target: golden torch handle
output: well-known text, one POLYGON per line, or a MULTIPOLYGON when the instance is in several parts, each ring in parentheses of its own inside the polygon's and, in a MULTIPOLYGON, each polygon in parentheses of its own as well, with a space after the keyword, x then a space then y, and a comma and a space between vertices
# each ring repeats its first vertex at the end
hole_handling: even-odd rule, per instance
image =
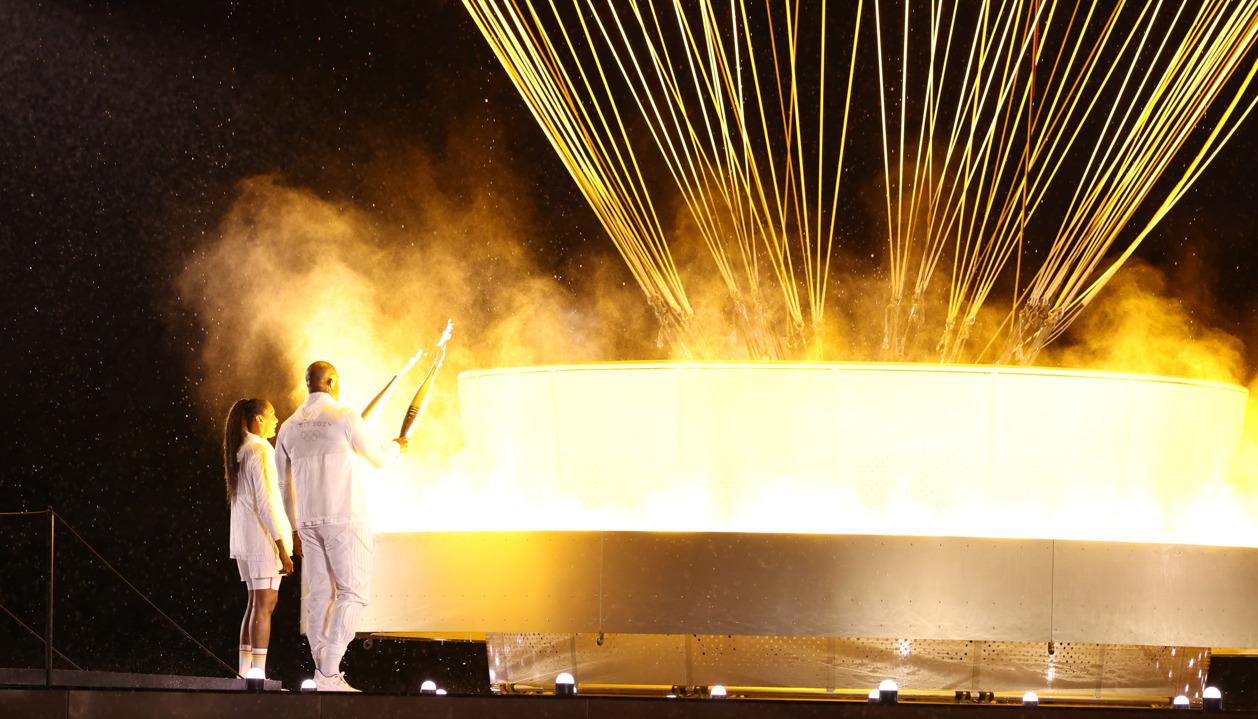
POLYGON ((415 422, 424 412, 439 369, 442 365, 446 352, 446 345, 452 334, 453 322, 449 320, 437 344, 437 351, 434 361, 417 390, 409 406, 402 422, 398 437, 403 438, 408 436, 415 422))
MULTIPOLYGON (((414 365, 425 353, 421 348, 412 357, 408 359, 405 365, 396 373, 392 377, 385 386, 368 404, 362 411, 361 416, 365 421, 377 406, 387 401, 391 394, 398 380, 407 374, 414 365)), ((451 330, 451 325, 449 322, 447 326, 447 331, 451 330)))
POLYGON ((404 416, 398 436, 404 439, 408 436, 416 420, 423 412, 426 407, 431 390, 435 383, 435 379, 445 354, 444 346, 438 353, 427 374, 417 390, 404 416))
POLYGON ((385 386, 364 408, 361 413, 362 419, 367 419, 376 407, 391 394, 394 387, 398 379, 399 375, 395 373, 385 386))

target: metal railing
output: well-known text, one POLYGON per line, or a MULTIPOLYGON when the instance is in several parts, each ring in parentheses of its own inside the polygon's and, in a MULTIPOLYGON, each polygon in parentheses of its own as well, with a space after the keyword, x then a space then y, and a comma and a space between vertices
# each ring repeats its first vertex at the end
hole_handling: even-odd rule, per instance
POLYGON ((45 581, 46 585, 44 634, 42 636, 1 603, 0 612, 6 614, 27 632, 44 643, 44 687, 53 687, 54 655, 59 656, 76 669, 83 669, 66 655, 55 649, 54 640, 56 601, 56 552, 57 528, 58 522, 107 569, 151 608, 166 622, 199 648, 205 654, 227 670, 233 678, 238 675, 236 669, 224 661, 165 612, 142 591, 116 568, 62 516, 50 506, 43 510, 29 510, 0 512, 0 518, 47 515, 47 560, 45 581))

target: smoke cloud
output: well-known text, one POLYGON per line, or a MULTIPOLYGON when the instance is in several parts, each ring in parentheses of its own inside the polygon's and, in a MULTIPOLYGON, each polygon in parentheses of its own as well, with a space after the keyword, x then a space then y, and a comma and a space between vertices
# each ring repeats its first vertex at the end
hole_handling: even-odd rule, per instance
MULTIPOLYGON (((527 194, 505 170, 491 167, 493 183, 464 176, 459 167, 438 165, 414 151, 405 167, 374 168, 384 192, 400 198, 386 211, 376 211, 367 203, 329 199, 313 190, 292 185, 276 174, 253 177, 239 183, 238 196, 213 236, 196 252, 175 282, 179 299, 196 311, 208 331, 198 364, 204 410, 217 421, 237 396, 258 395, 271 399, 283 416, 304 399, 303 369, 316 358, 332 362, 341 372, 343 401, 362 407, 417 348, 432 347, 447 319, 455 321, 455 335, 421 432, 416 432, 416 454, 449 457, 461 445, 454 380, 465 369, 601 360, 636 354, 654 357, 652 320, 614 257, 578 258, 595 269, 550 268, 526 246, 541 229, 529 206, 509 199, 527 194), (562 280, 571 269, 572 284, 562 280)), ((375 422, 396 422, 431 358, 431 352, 400 385, 388 406, 375 410, 375 422)))
POLYGON ((1086 309, 1063 343, 1049 347, 1042 360, 1051 365, 1169 376, 1244 384, 1246 379, 1245 344, 1239 339, 1199 318, 1211 316, 1207 294, 1195 302, 1171 295, 1167 274, 1143 261, 1132 259, 1113 279, 1094 303, 1086 309))
MULTIPOLYGON (((605 249, 549 257, 543 237, 554 230, 533 199, 535 191, 490 157, 480 157, 475 142, 455 143, 441 163, 416 150, 391 153, 389 161, 363 169, 375 194, 333 198, 320 188, 301 186, 276 173, 241 180, 234 204, 172 282, 179 302, 196 312, 207 332, 195 365, 204 416, 217 426, 234 400, 245 395, 270 398, 283 418, 304 399, 303 368, 316 358, 332 362, 341 372, 343 401, 363 407, 418 347, 432 347, 447 319, 455 321, 455 335, 427 415, 417 427, 406 462, 376 486, 372 513, 378 529, 416 528, 410 513, 436 504, 479 512, 497 499, 464 494, 461 424, 454 378, 463 370, 539 364, 680 358, 674 348, 660 345, 655 317, 604 237, 593 243, 605 249)), ((1129 262, 1062 341, 1040 356, 1041 364, 1244 383, 1249 374, 1242 341, 1211 325, 1201 294, 1189 301, 1173 296, 1167 275, 1145 263, 1129 262)), ((870 361, 885 356, 881 347, 887 287, 874 259, 835 254, 823 347, 809 358, 870 361)), ((676 259, 696 311, 691 359, 746 359, 746 344, 737 336, 730 299, 683 208, 675 206, 676 259)), ((1258 505, 1258 403, 1251 397, 1249 419, 1227 500, 1258 505)), ((924 299, 927 310, 919 342, 904 353, 915 360, 934 361, 947 289, 924 299)), ((422 359, 389 402, 372 416, 382 437, 391 434, 430 359, 422 359)), ((975 337, 992 337, 1009 312, 993 306, 980 315, 975 337)))

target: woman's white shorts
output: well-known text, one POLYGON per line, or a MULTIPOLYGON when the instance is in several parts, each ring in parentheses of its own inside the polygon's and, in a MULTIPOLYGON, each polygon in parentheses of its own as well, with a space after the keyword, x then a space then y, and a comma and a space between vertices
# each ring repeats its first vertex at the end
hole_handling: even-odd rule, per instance
POLYGON ((279 574, 279 559, 259 560, 237 559, 241 578, 249 590, 270 589, 278 590, 282 578, 279 574))

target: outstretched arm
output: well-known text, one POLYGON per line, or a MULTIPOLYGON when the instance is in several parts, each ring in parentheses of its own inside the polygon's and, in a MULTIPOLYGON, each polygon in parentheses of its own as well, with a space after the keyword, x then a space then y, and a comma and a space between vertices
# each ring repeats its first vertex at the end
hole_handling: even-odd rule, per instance
POLYGON ((356 453, 363 457, 374 466, 378 468, 383 467, 399 454, 406 446, 406 438, 398 438, 383 444, 375 442, 368 434, 365 423, 357 413, 350 417, 350 435, 351 443, 356 453))

